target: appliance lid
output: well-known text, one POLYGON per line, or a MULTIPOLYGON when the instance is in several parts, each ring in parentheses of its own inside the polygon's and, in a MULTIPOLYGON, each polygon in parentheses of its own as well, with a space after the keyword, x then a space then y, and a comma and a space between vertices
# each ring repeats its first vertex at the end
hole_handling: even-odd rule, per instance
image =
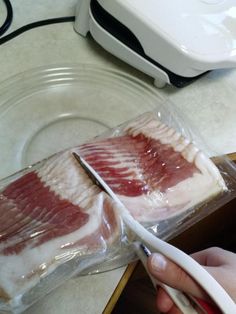
POLYGON ((182 0, 169 1, 163 0, 126 0, 115 0, 111 1, 103 0, 98 0, 99 4, 108 12, 116 18, 133 32, 140 41, 146 53, 152 58, 155 51, 154 43, 157 48, 157 40, 164 40, 171 46, 180 51, 185 55, 189 55, 197 60, 202 60, 210 62, 217 62, 221 59, 227 59, 230 57, 236 57, 236 4, 234 0, 192 0, 194 1, 182 0))

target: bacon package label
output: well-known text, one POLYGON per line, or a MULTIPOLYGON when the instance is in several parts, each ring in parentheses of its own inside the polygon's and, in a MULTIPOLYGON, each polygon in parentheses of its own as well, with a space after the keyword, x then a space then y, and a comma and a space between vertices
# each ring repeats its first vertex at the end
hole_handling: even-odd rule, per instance
POLYGON ((99 174, 121 200, 134 218, 159 237, 168 237, 184 229, 186 223, 190 225, 207 215, 213 201, 215 209, 231 197, 232 189, 223 177, 215 164, 187 138, 159 119, 157 113, 149 112, 111 131, 110 135, 102 136, 82 145, 55 155, 30 168, 15 175, 0 192, 0 307, 4 310, 23 310, 70 277, 79 274, 89 266, 99 271, 99 265, 113 260, 121 264, 130 262, 134 256, 133 252, 127 251, 125 230, 113 203, 107 194, 100 190, 91 180, 73 157, 72 153, 75 152, 83 157, 99 174))

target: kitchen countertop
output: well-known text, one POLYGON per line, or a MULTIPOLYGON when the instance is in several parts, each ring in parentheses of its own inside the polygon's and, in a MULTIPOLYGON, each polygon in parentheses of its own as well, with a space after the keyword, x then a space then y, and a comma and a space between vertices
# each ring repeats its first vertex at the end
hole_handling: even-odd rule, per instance
MULTIPOLYGON (((152 79, 130 67, 109 54, 96 44, 91 37, 84 38, 75 33, 72 22, 41 27, 27 32, 0 47, 0 80, 2 81, 16 74, 38 66, 71 63, 93 63, 105 67, 125 71, 143 80, 148 84, 152 84, 152 79)), ((177 89, 168 85, 159 91, 162 96, 170 99, 178 110, 183 113, 190 124, 195 126, 209 146, 220 153, 228 153, 236 151, 236 125, 235 121, 236 115, 235 97, 236 93, 236 70, 221 70, 211 72, 191 85, 183 89, 177 89)), ((97 275, 73 278, 25 312, 33 314, 45 313, 49 314, 60 313, 101 313, 125 270, 125 267, 113 271, 97 275)), ((13 25, 8 32, 28 23, 42 19, 63 16, 74 15, 75 0, 59 0, 55 2, 47 0, 24 0, 20 1, 12 0, 14 15, 13 25)), ((4 4, 0 1, 0 23, 4 20, 5 14, 4 4)))

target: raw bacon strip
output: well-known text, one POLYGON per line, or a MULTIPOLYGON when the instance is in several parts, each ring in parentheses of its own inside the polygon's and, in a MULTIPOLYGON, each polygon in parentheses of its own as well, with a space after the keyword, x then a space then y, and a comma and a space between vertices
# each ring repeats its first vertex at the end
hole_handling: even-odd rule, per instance
POLYGON ((5 199, 0 203, 1 209, 4 208, 4 204, 7 199, 11 200, 15 206, 14 214, 19 216, 18 222, 8 226, 7 230, 5 232, 0 227, 0 254, 17 254, 26 246, 34 247, 52 239, 53 238, 70 233, 81 227, 88 222, 89 217, 88 214, 82 212, 78 205, 77 206, 65 200, 61 200, 55 193, 50 191, 48 187, 45 187, 35 172, 31 172, 11 184, 4 190, 2 194, 5 199), (29 176, 31 180, 31 184, 26 188, 24 183, 28 180, 29 176), (4 247, 1 252, 1 243, 5 241, 10 244, 4 247), (27 224, 24 222, 27 218, 27 224))
POLYGON ((212 162, 207 158, 191 143, 180 134, 173 129, 163 124, 152 114, 145 114, 126 127, 123 135, 112 138, 97 140, 92 143, 85 144, 80 147, 80 152, 87 161, 103 178, 118 195, 136 219, 142 222, 156 221, 167 218, 180 213, 209 198, 223 190, 226 189, 224 182, 218 170, 212 162))
POLYGON ((103 251, 118 234, 118 222, 108 197, 95 186, 74 160, 70 152, 66 152, 55 159, 49 159, 38 172, 29 172, 5 188, 0 195, 0 289, 5 297, 11 298, 18 294, 26 291, 40 280, 40 276, 47 274, 66 261, 77 256, 103 251), (66 190, 71 199, 60 196, 57 192, 65 191, 65 181, 67 185, 66 190), (50 185, 51 179, 56 187, 54 191, 50 185))
MULTIPOLYGON (((167 147, 159 142, 139 134, 138 136, 127 135, 108 140, 103 149, 105 150, 104 155, 99 154, 94 146, 94 150, 84 154, 84 156, 91 165, 106 181, 116 193, 127 196, 136 196, 148 193, 157 189, 161 192, 165 192, 165 190, 185 179, 199 171, 193 163, 189 163, 179 152, 175 152, 171 146, 167 147), (120 156, 121 161, 110 161, 110 158, 117 159, 116 149, 118 153, 121 149, 125 150, 124 156, 120 156), (121 167, 122 164, 127 164, 127 167, 121 167)), ((87 146, 85 144, 82 151, 83 155, 83 150, 87 146)), ((99 142, 97 145, 101 145, 99 142)))
MULTIPOLYGON (((0 290, 5 297, 12 298, 24 293, 37 284, 42 277, 46 276, 67 260, 90 253, 105 251, 110 243, 115 246, 114 241, 121 232, 118 218, 108 197, 94 185, 72 156, 71 150, 49 158, 37 172, 31 172, 25 175, 5 188, 0 195, 0 290)), ((128 124, 121 134, 112 138, 100 139, 77 147, 74 151, 82 155, 98 172, 117 194, 136 219, 142 222, 149 222, 153 224, 160 220, 172 217, 212 197, 226 188, 218 170, 211 161, 204 156, 195 146, 174 130, 161 123, 154 114, 146 114, 128 124)))

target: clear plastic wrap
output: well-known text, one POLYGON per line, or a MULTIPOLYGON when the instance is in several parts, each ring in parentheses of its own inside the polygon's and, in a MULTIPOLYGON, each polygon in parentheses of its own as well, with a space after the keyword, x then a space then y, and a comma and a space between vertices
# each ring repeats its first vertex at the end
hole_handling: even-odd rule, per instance
POLYGON ((1 310, 20 312, 66 280, 76 275, 107 270, 129 263, 136 258, 130 244, 130 233, 124 226, 109 197, 94 184, 73 157, 72 152, 79 154, 93 167, 113 190, 134 217, 152 233, 163 239, 170 239, 223 205, 235 196, 236 178, 235 167, 225 156, 214 158, 211 151, 200 151, 194 143, 199 139, 176 113, 170 111, 166 102, 158 111, 148 112, 109 131, 89 142, 56 154, 1 181, 0 208, 1 225, 0 282, 1 310))

